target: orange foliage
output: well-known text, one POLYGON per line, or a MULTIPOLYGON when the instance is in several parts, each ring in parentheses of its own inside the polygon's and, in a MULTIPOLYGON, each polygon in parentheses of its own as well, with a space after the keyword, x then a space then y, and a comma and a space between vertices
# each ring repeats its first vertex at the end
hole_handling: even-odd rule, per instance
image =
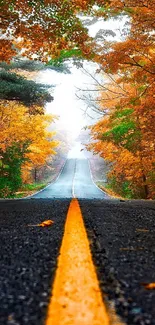
POLYGON ((47 128, 53 121, 55 117, 48 115, 30 115, 28 109, 22 105, 16 102, 2 101, 0 104, 0 148, 1 158, 3 161, 3 156, 7 149, 11 147, 15 144, 19 146, 23 151, 25 163, 23 162, 22 167, 24 171, 23 176, 24 180, 28 179, 31 169, 35 167, 43 166, 46 162, 49 157, 55 154, 55 150, 54 149, 58 146, 58 142, 53 140, 54 132, 48 132, 47 128), (26 146, 26 149, 24 153, 24 146, 26 146))
POLYGON ((9 39, 7 52, 3 51, 3 43, 2 45, 0 57, 8 62, 15 53, 15 49, 18 51, 22 49, 22 54, 30 58, 35 54, 37 58, 43 61, 48 61, 51 57, 58 56, 61 49, 66 49, 79 48, 82 50, 89 46, 89 37, 86 30, 82 25, 76 14, 82 10, 87 10, 91 4, 89 0, 82 1, 78 0, 67 1, 65 0, 51 0, 41 1, 37 0, 32 2, 21 0, 10 2, 10 0, 6 0, 1 2, 1 16, 0 14, 1 21, 0 26, 2 35, 4 35, 4 39, 9 39), (14 51, 12 50, 14 45, 14 51))
MULTIPOLYGON (((110 15, 123 12, 129 15, 131 26, 128 36, 124 41, 120 42, 110 43, 108 49, 108 43, 96 47, 97 53, 94 60, 98 62, 100 66, 100 71, 107 75, 106 81, 102 88, 98 99, 101 101, 101 110, 108 115, 91 128, 92 138, 96 141, 90 145, 89 149, 99 154, 104 158, 111 162, 111 170, 109 177, 114 181, 118 190, 124 183, 128 185, 133 195, 146 198, 150 198, 155 196, 154 182, 155 178, 155 115, 154 107, 155 105, 154 94, 155 90, 154 86, 155 64, 155 50, 153 42, 154 38, 153 34, 155 17, 155 6, 152 1, 127 0, 123 1, 117 0, 111 0, 107 6, 108 11, 103 13, 103 17, 110 12, 110 15)), ((102 11, 99 15, 102 16, 102 11)))

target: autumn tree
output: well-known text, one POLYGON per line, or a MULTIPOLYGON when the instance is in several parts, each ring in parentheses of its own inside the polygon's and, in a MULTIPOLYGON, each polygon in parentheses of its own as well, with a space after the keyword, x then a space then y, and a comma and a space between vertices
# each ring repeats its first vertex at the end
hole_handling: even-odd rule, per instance
MULTIPOLYGON (((90 55, 90 50, 89 45, 90 39, 77 14, 81 9, 86 10, 89 6, 89 1, 82 2, 80 1, 26 1, 21 0, 11 2, 7 0, 1 2, 0 18, 1 20, 0 27, 1 31, 0 50, 0 60, 9 63, 17 54, 23 55, 31 59, 36 58, 42 61, 49 61, 58 57, 67 58, 74 55, 90 55)), ((1 178, 1 195, 11 194, 18 189, 22 181, 22 170, 29 170, 38 168, 44 164, 50 155, 54 154, 53 148, 58 144, 52 140, 52 133, 47 133, 46 128, 49 122, 49 118, 44 114, 43 105, 53 97, 48 94, 45 86, 26 79, 16 74, 7 72, 0 70, 0 94, 1 102, 0 107, 1 113, 0 120, 1 144, 0 148, 1 154, 0 158, 1 178)))
POLYGON ((36 112, 40 107, 40 112, 42 111, 42 107, 44 106, 46 102, 50 102, 53 98, 48 92, 47 90, 48 86, 41 84, 35 82, 31 80, 27 80, 27 79, 19 75, 1 70, 0 73, 0 99, 3 100, 9 100, 13 101, 15 100, 21 102, 25 105, 30 107, 31 105, 31 112, 32 110, 32 105, 34 108, 34 112, 36 112))
POLYGON ((146 198, 154 196, 154 189, 153 187, 155 174, 154 173, 155 158, 154 151, 154 138, 153 113, 150 112, 149 118, 143 116, 139 116, 139 112, 135 109, 128 107, 124 108, 118 107, 105 118, 91 128, 92 138, 96 141, 89 145, 89 149, 93 150, 95 154, 98 153, 105 159, 112 163, 109 176, 112 187, 122 195, 130 195, 132 197, 141 197, 146 198))
POLYGON ((95 60, 99 65, 99 71, 107 76, 104 83, 100 89, 100 95, 98 99, 100 103, 100 110, 108 115, 91 128, 92 132, 92 136, 95 142, 88 147, 112 163, 110 176, 111 182, 116 191, 121 192, 122 196, 126 194, 135 197, 152 198, 155 194, 154 184, 155 174, 155 150, 154 145, 155 141, 154 88, 154 79, 155 71, 154 58, 155 58, 153 33, 155 17, 155 9, 152 1, 128 1, 110 0, 108 5, 97 10, 97 15, 105 17, 116 15, 128 15, 130 18, 130 25, 123 41, 113 43, 97 44, 95 60))
POLYGON ((22 0, 10 2, 9 0, 2 0, 1 3, 1 15, 0 13, 1 22, 0 26, 2 35, 1 40, 1 44, 0 61, 9 61, 21 48, 25 49, 21 52, 28 57, 33 58, 34 54, 42 61, 49 61, 50 58, 60 55, 61 50, 80 49, 84 56, 89 56, 90 52, 90 39, 77 14, 81 11, 88 12, 95 2, 87 0, 85 1, 78 0, 68 1, 64 0, 30 1, 24 1, 22 0))
POLYGON ((1 101, 0 108, 0 140, 1 138, 0 147, 0 181, 1 187, 0 192, 1 196, 11 195, 19 188, 22 183, 22 169, 28 167, 29 173, 35 167, 39 167, 46 163, 47 159, 55 153, 55 148, 58 144, 58 142, 53 140, 53 133, 46 130, 49 125, 55 118, 52 116, 38 114, 34 115, 30 115, 28 108, 16 102, 5 101, 1 101))

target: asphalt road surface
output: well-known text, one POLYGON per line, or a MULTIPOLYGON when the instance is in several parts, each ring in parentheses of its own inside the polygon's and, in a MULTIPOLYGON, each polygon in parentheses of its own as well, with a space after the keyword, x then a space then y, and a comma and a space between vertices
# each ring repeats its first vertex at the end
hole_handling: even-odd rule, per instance
POLYGON ((148 324, 155 325, 155 288, 151 290, 146 289, 144 284, 155 283, 155 202, 137 201, 131 201, 121 202, 114 200, 82 200, 80 203, 88 235, 90 240, 93 257, 102 290, 107 296, 108 300, 114 301, 117 311, 123 318, 126 324, 131 324, 144 325, 148 324))
POLYGON ((117 312, 127 324, 147 325, 148 324, 155 325, 155 290, 146 289, 144 283, 155 283, 155 202, 129 201, 124 202, 119 200, 107 199, 105 194, 96 187, 92 181, 87 160, 69 159, 57 181, 30 199, 14 200, 4 200, 0 202, 0 259, 1 263, 0 272, 0 325, 44 325, 50 297, 51 288, 55 274, 59 252, 63 235, 66 216, 72 196, 78 197, 90 244, 93 258, 102 292, 106 293, 107 302, 114 302, 117 312), (43 228, 34 226, 47 219, 51 219, 55 222, 51 227, 43 228))
POLYGON ((69 200, 20 200, 14 200, 0 203, 0 266, 0 325, 23 325, 27 324, 32 325, 39 325, 44 324, 49 297, 51 289, 51 284, 56 267, 56 260, 59 253, 63 231, 64 224, 69 204, 69 200), (31 226, 48 219, 52 219, 54 223, 52 227, 46 228, 31 226))
POLYGON ((103 199, 108 198, 108 195, 100 190, 100 189, 96 187, 92 180, 91 174, 90 172, 89 163, 87 159, 76 159, 67 159, 67 160, 61 173, 56 181, 37 194, 32 196, 35 198, 73 198, 71 197, 92 199, 94 198, 99 199, 103 199))

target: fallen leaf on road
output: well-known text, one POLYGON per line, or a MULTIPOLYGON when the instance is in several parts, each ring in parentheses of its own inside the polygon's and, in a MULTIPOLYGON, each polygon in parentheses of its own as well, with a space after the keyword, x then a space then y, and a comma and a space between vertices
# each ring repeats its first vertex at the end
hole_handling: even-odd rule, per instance
POLYGON ((46 227, 50 226, 55 222, 52 220, 46 220, 41 223, 39 224, 30 224, 27 226, 38 227, 46 227))
POLYGON ((37 225, 39 226, 44 227, 50 226, 55 222, 52 220, 46 220, 41 223, 37 225))
POLYGON ((146 289, 152 290, 153 288, 155 291, 155 283, 142 283, 142 284, 145 288, 146 289))

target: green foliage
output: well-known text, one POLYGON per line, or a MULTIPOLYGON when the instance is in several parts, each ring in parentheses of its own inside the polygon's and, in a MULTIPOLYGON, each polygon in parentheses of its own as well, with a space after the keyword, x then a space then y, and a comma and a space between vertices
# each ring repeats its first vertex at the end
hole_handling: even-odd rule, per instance
POLYGON ((131 185, 129 181, 125 181, 121 184, 122 186, 121 190, 122 192, 124 197, 129 198, 130 199, 134 197, 133 192, 130 186, 131 185))
POLYGON ((120 118, 125 117, 132 114, 134 111, 133 109, 127 109, 129 108, 125 109, 116 111, 118 110, 116 110, 115 114, 114 112, 114 117, 116 118, 120 118))
POLYGON ((21 189, 21 190, 26 191, 39 190, 43 189, 46 185, 45 183, 33 183, 31 184, 24 184, 21 189))
POLYGON ((127 134, 129 134, 127 133, 131 130, 135 130, 135 124, 134 122, 130 120, 130 121, 123 122, 113 128, 111 131, 115 140, 117 141, 118 139, 118 141, 127 134))
POLYGON ((15 69, 19 69, 29 71, 38 71, 44 69, 45 66, 46 65, 38 61, 30 60, 26 59, 24 60, 19 58, 18 60, 17 58, 10 62, 9 64, 5 62, 0 62, 0 67, 8 71, 9 70, 15 69))
POLYGON ((11 197, 16 198, 22 198, 24 197, 32 194, 32 192, 41 190, 42 189, 48 184, 44 183, 33 183, 31 184, 25 184, 20 187, 18 191, 18 193, 13 194, 13 196, 11 197))
POLYGON ((34 105, 43 106, 46 102, 50 102, 53 98, 48 92, 47 90, 47 86, 42 84, 36 83, 35 82, 30 80, 26 80, 25 78, 14 73, 10 73, 3 70, 1 71, 0 72, 0 99, 11 100, 16 100, 22 102, 24 105, 29 106, 34 105))
POLYGON ((13 191, 13 187, 14 187, 12 182, 7 178, 4 176, 0 176, 0 197, 3 198, 10 197, 12 195, 13 191))
POLYGON ((135 125, 134 121, 130 120, 125 122, 124 121, 119 124, 115 126, 110 130, 104 133, 102 138, 103 140, 108 139, 113 139, 115 143, 119 143, 120 141, 124 140, 125 136, 127 136, 129 132, 130 131, 134 131, 135 129, 135 125))
POLYGON ((102 135, 102 141, 106 140, 111 141, 116 145, 120 145, 124 147, 123 148, 127 149, 133 152, 136 150, 136 146, 138 141, 140 140, 141 134, 141 133, 137 126, 133 116, 132 113, 135 111, 132 109, 127 109, 129 108, 121 110, 120 109, 116 110, 114 114, 111 117, 111 126, 110 130, 109 130, 102 135))
POLYGON ((22 185, 21 170, 21 166, 24 161, 25 161, 24 157, 24 153, 28 150, 27 149, 28 144, 27 144, 20 146, 21 145, 16 143, 11 147, 7 148, 6 152, 1 154, 0 173, 0 197, 12 196, 20 187, 22 185))
POLYGON ((47 65, 58 66, 58 67, 61 66, 64 61, 69 59, 72 58, 79 57, 77 58, 82 58, 82 51, 79 49, 73 49, 69 50, 61 50, 60 54, 58 58, 51 59, 48 63, 47 65))
POLYGON ((126 181, 120 180, 120 183, 118 180, 114 175, 113 177, 109 178, 107 188, 111 189, 115 192, 122 196, 122 197, 130 199, 134 198, 134 193, 131 187, 131 185, 129 181, 125 180, 126 181))

